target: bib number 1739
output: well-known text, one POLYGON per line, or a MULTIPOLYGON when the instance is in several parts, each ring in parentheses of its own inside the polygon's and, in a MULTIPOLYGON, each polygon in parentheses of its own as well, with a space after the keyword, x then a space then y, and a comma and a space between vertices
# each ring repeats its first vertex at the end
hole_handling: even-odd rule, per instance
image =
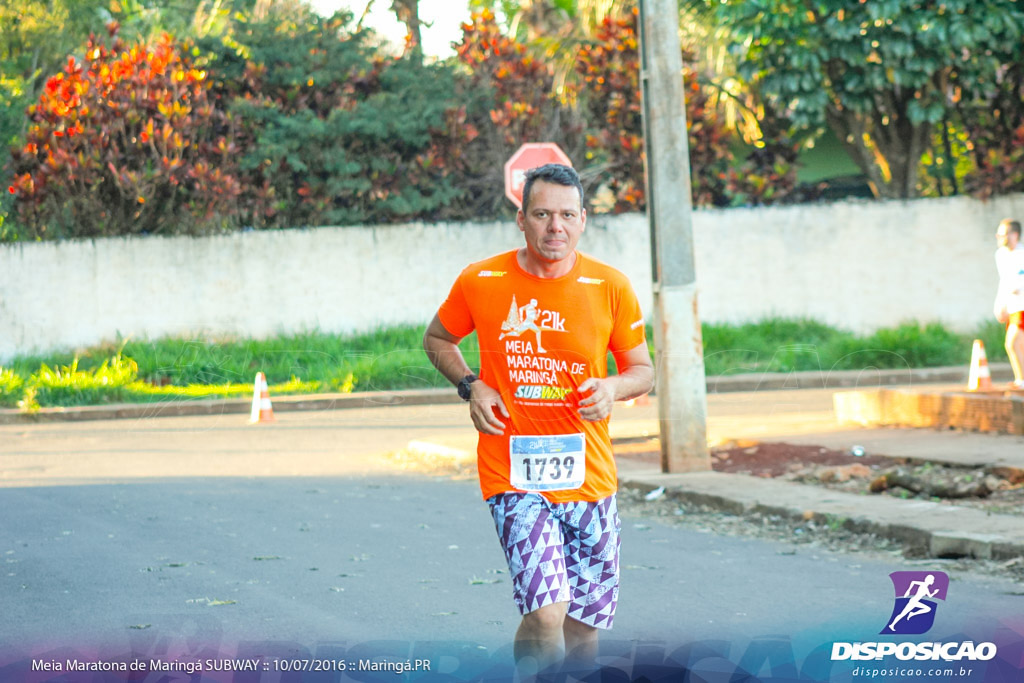
POLYGON ((568 435, 549 435, 535 436, 519 435, 510 437, 510 482, 516 489, 532 491, 550 491, 576 489, 583 485, 586 473, 585 436, 581 433, 568 435))

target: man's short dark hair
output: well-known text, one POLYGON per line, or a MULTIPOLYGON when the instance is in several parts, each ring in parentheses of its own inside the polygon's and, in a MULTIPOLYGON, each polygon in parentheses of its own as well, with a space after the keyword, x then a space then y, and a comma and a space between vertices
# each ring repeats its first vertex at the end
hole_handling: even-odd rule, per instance
POLYGON ((528 207, 529 200, 534 182, 539 181, 570 187, 575 187, 579 193, 581 210, 584 202, 584 190, 577 172, 571 167, 560 164, 550 163, 545 165, 531 169, 526 172, 522 195, 522 206, 524 210, 528 207))
MULTIPOLYGON (((1005 219, 1000 222, 1006 226, 1008 232, 1012 232, 1016 234, 1020 237, 1022 232, 1021 224, 1019 221, 1010 219, 1005 219)), ((524 198, 525 196, 525 188, 524 190, 524 198)))

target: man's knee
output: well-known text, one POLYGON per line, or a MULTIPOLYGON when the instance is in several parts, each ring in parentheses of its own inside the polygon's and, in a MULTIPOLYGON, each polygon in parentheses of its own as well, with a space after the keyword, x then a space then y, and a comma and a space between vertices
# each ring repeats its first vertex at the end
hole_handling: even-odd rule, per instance
POLYGON ((596 649, 599 638, 599 629, 593 626, 582 623, 570 617, 566 617, 563 626, 563 630, 567 654, 579 658, 587 658, 596 656, 596 649))
POLYGON ((568 634, 573 636, 581 640, 596 637, 599 630, 595 627, 581 622, 570 617, 566 617, 563 626, 564 631, 568 634))
POLYGON ((523 616, 523 624, 529 629, 534 632, 544 632, 561 631, 566 620, 567 603, 554 603, 537 609, 523 616))

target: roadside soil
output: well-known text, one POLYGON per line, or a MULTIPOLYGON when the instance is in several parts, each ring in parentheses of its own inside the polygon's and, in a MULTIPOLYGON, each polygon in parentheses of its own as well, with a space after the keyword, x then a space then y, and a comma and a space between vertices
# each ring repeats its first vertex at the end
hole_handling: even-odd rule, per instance
MULTIPOLYGON (((1024 470, 1015 468, 965 467, 846 451, 837 451, 817 446, 770 442, 730 441, 711 450, 712 467, 715 471, 786 480, 864 495, 888 495, 904 499, 917 499, 984 510, 991 513, 1024 516, 1024 470)), ((661 466, 658 439, 634 439, 615 443, 616 458, 654 467, 661 466)))
MULTIPOLYGON (((995 514, 1024 515, 1024 471, 1008 468, 995 470, 951 466, 869 454, 860 455, 809 445, 732 441, 711 449, 712 467, 715 471, 773 478, 865 495, 888 495, 983 509, 995 514)), ((839 526, 808 520, 795 520, 773 515, 753 514, 737 516, 713 508, 682 502, 665 495, 651 497, 637 490, 620 490, 619 505, 624 514, 655 518, 668 523, 684 525, 702 532, 751 537, 788 543, 796 554, 801 547, 812 552, 852 552, 912 565, 940 566, 948 571, 975 572, 1024 582, 1024 557, 1001 561, 926 558, 918 550, 873 534, 856 533, 839 526)), ((655 467, 661 466, 657 439, 638 439, 615 443, 616 459, 655 467)))

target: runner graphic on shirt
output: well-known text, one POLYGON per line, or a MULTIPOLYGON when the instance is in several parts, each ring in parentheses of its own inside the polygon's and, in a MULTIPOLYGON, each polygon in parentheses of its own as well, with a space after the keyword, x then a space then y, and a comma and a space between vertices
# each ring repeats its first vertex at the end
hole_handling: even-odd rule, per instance
POLYGON ((541 315, 541 311, 538 306, 537 299, 531 299, 529 303, 521 307, 518 306, 514 293, 507 318, 501 325, 502 333, 499 337, 499 341, 507 337, 518 337, 527 331, 534 331, 536 338, 538 353, 545 353, 541 339, 541 330, 552 331, 564 331, 564 324, 553 327, 536 324, 541 315))

